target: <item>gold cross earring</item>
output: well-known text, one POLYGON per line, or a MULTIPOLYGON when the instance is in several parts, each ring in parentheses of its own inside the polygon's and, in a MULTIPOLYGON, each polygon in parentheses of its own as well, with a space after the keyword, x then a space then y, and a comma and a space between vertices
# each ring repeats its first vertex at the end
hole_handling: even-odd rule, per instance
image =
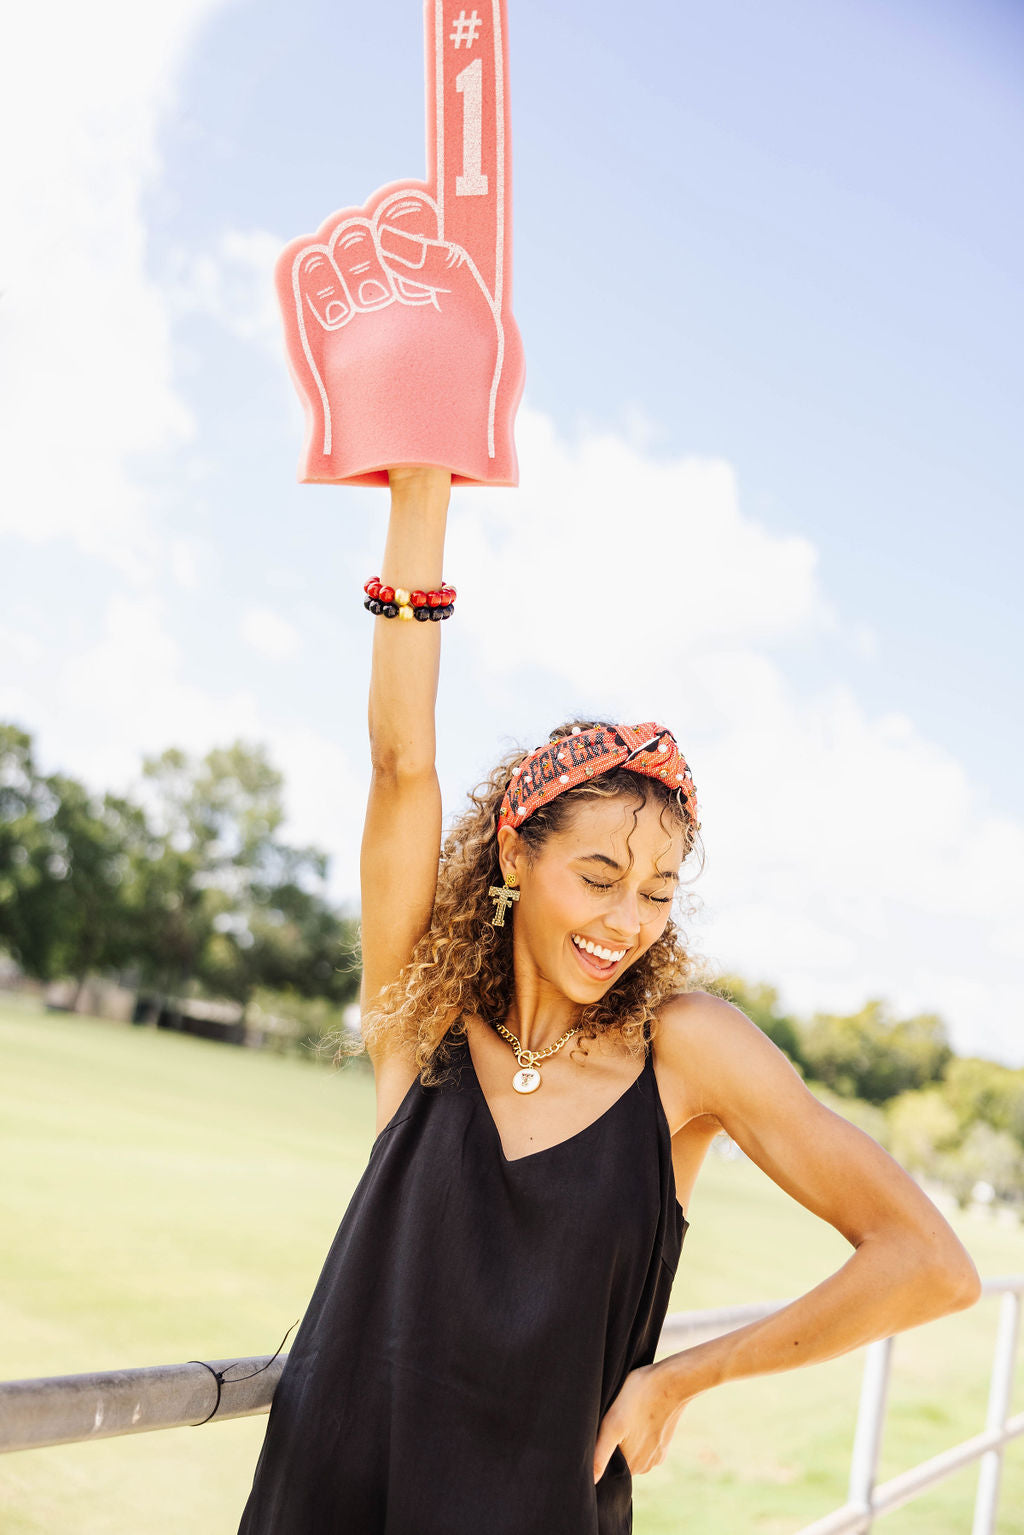
POLYGON ((505 877, 505 883, 503 887, 490 887, 489 895, 495 904, 495 912, 491 925, 497 927, 503 927, 505 923, 505 912, 509 905, 519 900, 520 894, 519 890, 515 888, 519 882, 516 874, 510 871, 505 877))

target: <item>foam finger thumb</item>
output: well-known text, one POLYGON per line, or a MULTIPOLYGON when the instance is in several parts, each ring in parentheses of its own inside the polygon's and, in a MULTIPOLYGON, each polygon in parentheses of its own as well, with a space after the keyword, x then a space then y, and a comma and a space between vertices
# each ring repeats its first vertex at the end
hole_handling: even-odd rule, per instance
POLYGON ((379 231, 379 243, 383 258, 397 275, 431 288, 448 291, 458 280, 458 274, 466 260, 465 253, 458 247, 445 242, 433 241, 381 224, 379 231))

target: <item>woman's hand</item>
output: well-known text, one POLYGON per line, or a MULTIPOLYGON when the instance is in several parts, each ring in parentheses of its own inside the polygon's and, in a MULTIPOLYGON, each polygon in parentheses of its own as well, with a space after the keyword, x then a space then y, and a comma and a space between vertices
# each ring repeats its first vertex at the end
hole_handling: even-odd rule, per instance
POLYGON ((620 1446, 631 1474, 647 1472, 663 1461, 680 1416, 690 1397, 680 1397, 678 1379, 673 1387, 658 1364, 636 1368, 630 1373, 602 1420, 596 1442, 594 1460, 594 1483, 600 1480, 616 1447, 620 1446))

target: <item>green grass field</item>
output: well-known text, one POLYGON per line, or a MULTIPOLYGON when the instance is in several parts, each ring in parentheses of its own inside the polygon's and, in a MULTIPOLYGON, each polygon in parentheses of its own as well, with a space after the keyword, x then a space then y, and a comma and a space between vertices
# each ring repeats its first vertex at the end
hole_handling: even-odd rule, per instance
MULTIPOLYGON (((0 1005, 0 1152, 3 1170, 3 1254, 0 1284, 0 1378, 11 1379, 274 1352, 287 1328, 300 1317, 373 1139, 371 1075, 359 1061, 344 1070, 98 1020, 63 1017, 6 1001, 0 1005)), ((863 1351, 830 1363, 729 1385, 695 1400, 681 1419, 668 1461, 635 1481, 636 1535, 787 1535, 844 1501, 863 1351)), ((267 1420, 255 1418, 27 1452, 0 1458, 0 1529, 15 1535, 234 1535, 267 1420)), ((696 1189, 672 1310, 796 1296, 840 1266, 851 1251, 842 1237, 785 1196, 752 1164, 711 1155, 696 1189)), ((885 1478, 983 1428, 998 1302, 985 1299, 971 1310, 899 1336, 881 1476, 885 1478)), ((888 1535, 966 1535, 978 1471, 971 1467, 878 1525, 888 1535)), ((1024 1271, 1024 1232, 978 1214, 954 1222, 984 1276, 1024 1271)), ((1017 1440, 1006 1456, 999 1535, 1024 1535, 1024 1442, 1017 1440)), ((1019 1366, 1015 1410, 1024 1408, 1024 1366, 1019 1366)))

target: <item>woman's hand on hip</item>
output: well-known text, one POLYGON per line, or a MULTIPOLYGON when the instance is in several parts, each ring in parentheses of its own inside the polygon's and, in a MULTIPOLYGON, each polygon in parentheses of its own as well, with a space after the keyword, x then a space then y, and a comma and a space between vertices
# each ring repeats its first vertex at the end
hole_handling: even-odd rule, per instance
POLYGON ((594 1483, 600 1480, 616 1447, 620 1447, 631 1473, 644 1473, 663 1462, 680 1416, 689 1398, 679 1399, 678 1391, 670 1391, 665 1375, 656 1364, 633 1369, 602 1420, 596 1442, 594 1458, 594 1483))

